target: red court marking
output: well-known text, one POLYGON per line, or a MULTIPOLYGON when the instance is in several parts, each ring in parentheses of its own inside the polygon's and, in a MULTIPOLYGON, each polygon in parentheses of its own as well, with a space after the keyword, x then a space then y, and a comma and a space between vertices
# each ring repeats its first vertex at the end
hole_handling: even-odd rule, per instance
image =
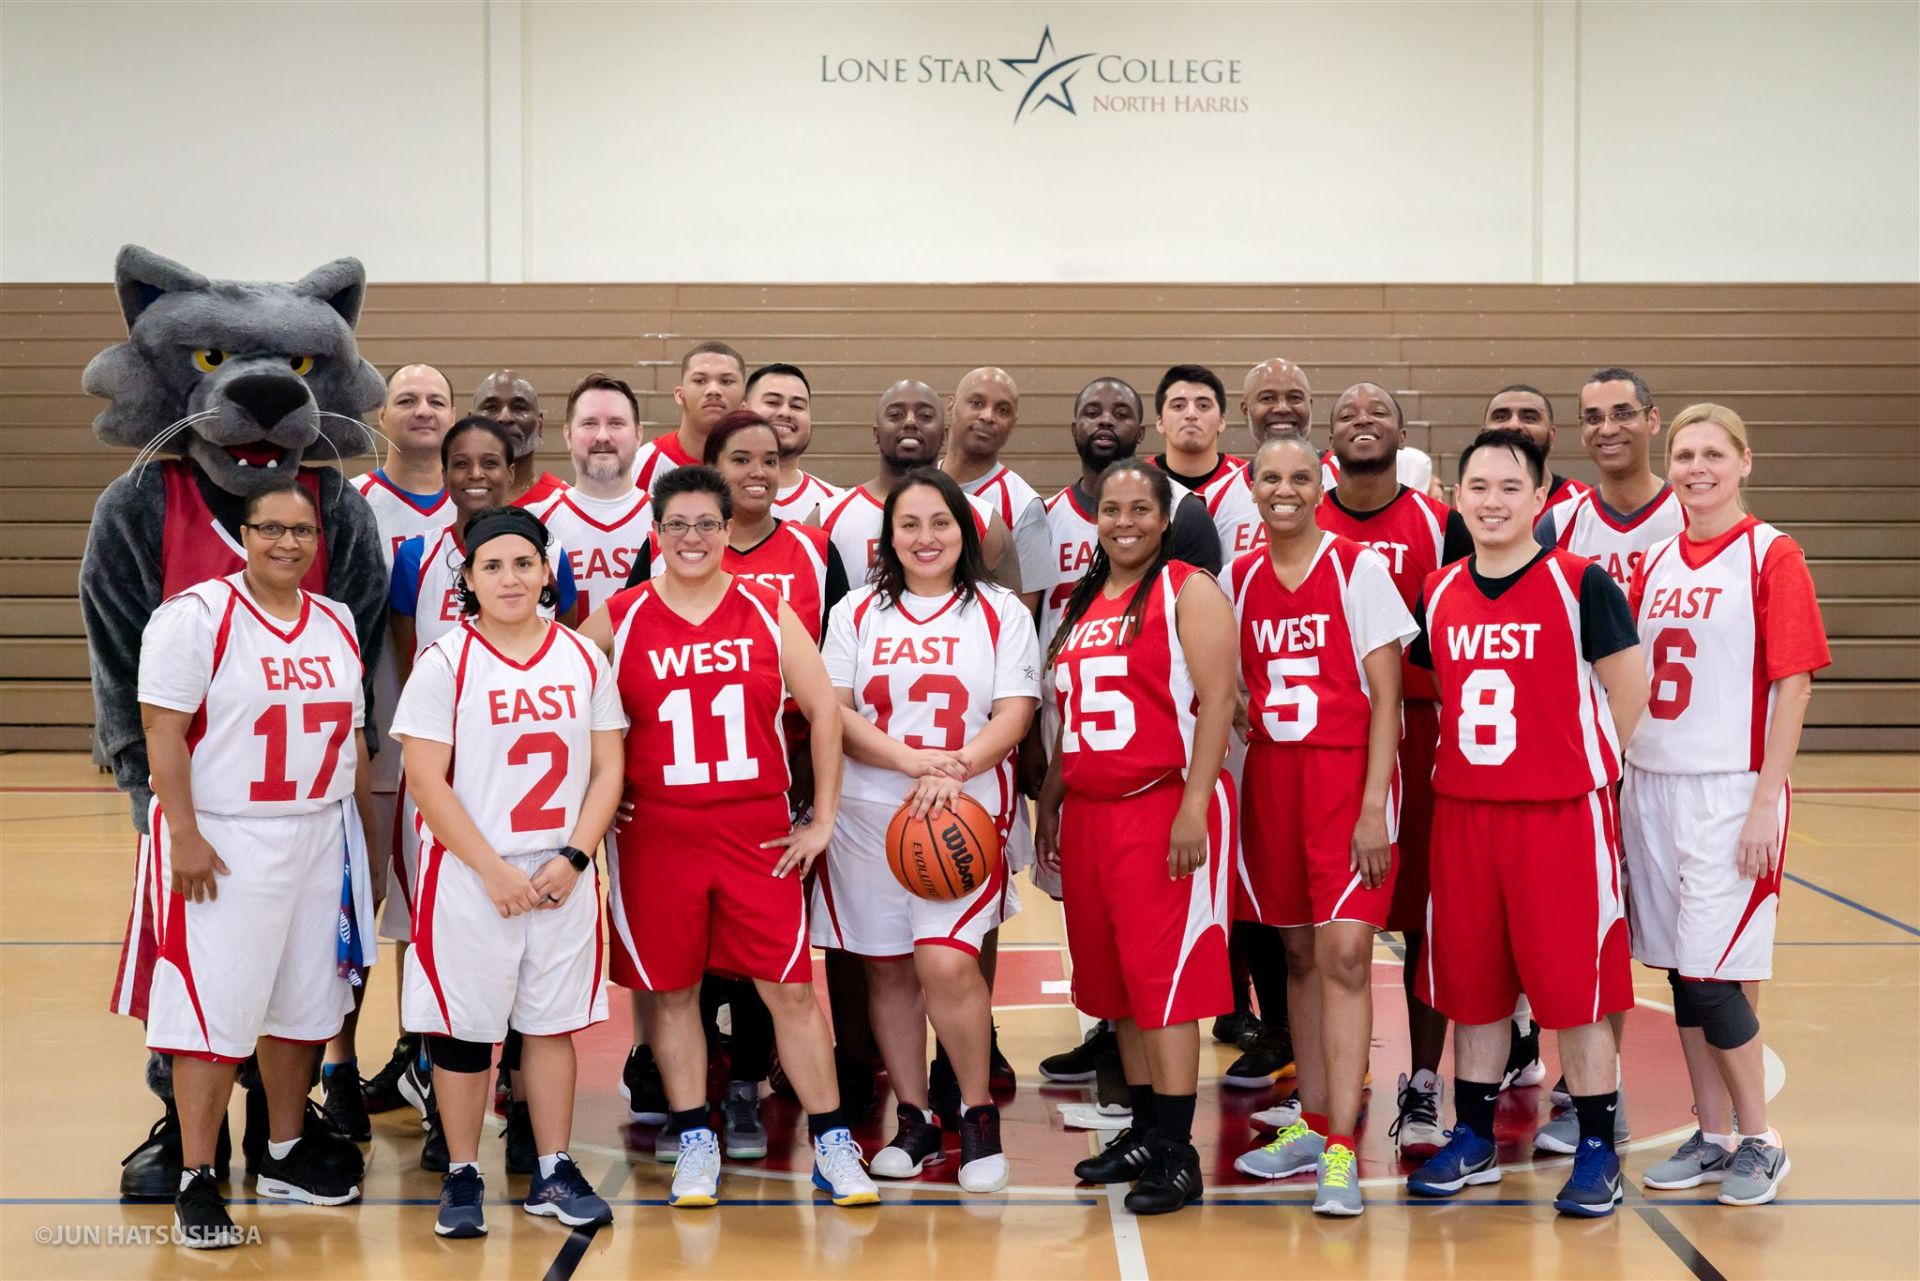
POLYGON ((0 793, 13 794, 118 794, 120 789, 110 786, 75 787, 73 786, 63 787, 0 786, 0 793))

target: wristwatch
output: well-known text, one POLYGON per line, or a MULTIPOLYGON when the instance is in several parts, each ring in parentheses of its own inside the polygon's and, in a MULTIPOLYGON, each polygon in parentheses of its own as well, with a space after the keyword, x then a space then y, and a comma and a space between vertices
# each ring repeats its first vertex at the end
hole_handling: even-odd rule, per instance
POLYGON ((590 855, 571 845, 562 847, 558 852, 562 856, 566 857, 577 872, 584 872, 589 866, 592 860, 590 855))

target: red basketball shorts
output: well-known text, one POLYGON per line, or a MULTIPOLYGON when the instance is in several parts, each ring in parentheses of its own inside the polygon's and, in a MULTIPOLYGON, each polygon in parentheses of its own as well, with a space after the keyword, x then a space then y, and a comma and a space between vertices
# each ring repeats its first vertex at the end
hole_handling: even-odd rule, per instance
POLYGON ((787 798, 778 794, 716 806, 679 806, 644 797, 637 800, 634 819, 606 838, 611 876, 609 911, 615 940, 610 976, 619 986, 650 991, 673 991, 696 985, 707 971, 779 983, 810 982, 811 968, 806 933, 804 881, 798 873, 778 878, 772 871, 784 854, 783 847, 761 848, 763 842, 786 835, 791 829, 787 798))
POLYGON ((1122 799, 1091 799, 1068 793, 1062 810, 1060 836, 1064 910, 1072 968, 1072 997, 1077 1008, 1097 1019, 1133 1018, 1141 1028, 1160 1028, 1225 1013, 1233 1006, 1226 937, 1238 833, 1232 785, 1224 771, 1216 784, 1208 818, 1207 858, 1189 877, 1174 880, 1168 869, 1170 831, 1185 787, 1177 777, 1122 799))
POLYGON ((1509 1017, 1522 990, 1530 998, 1534 1018, 1549 1030, 1582 1026, 1633 1005, 1619 855, 1619 822, 1611 787, 1576 798, 1537 802, 1470 801, 1441 795, 1435 799, 1427 941, 1417 979, 1419 997, 1457 1023, 1482 1026, 1509 1017))
POLYGON ((1403 728, 1398 760, 1400 803, 1394 889, 1386 927, 1398 931, 1418 931, 1424 928, 1429 890, 1429 851, 1434 799, 1431 780, 1439 732, 1439 704, 1429 701, 1403 702, 1403 728))
MULTIPOLYGON (((1352 866, 1351 842, 1362 804, 1368 753, 1365 747, 1319 747, 1254 743, 1249 746, 1245 769, 1240 870, 1235 918, 1272 926, 1305 927, 1346 920, 1383 928, 1394 893, 1393 870, 1382 884, 1369 890, 1352 866)), ((1395 807, 1389 802, 1388 839, 1394 839, 1395 807)))

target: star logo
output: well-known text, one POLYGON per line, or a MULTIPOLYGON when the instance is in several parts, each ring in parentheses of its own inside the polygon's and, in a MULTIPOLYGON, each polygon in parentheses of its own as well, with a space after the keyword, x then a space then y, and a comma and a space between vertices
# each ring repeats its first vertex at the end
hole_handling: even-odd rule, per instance
POLYGON ((1015 123, 1031 105, 1035 109, 1050 103, 1072 115, 1078 115, 1071 91, 1071 82, 1078 73, 1077 64, 1095 55, 1088 53, 1058 59, 1049 24, 1044 30, 1033 56, 1025 58, 1000 58, 1003 65, 1031 82, 1016 108, 1015 123))

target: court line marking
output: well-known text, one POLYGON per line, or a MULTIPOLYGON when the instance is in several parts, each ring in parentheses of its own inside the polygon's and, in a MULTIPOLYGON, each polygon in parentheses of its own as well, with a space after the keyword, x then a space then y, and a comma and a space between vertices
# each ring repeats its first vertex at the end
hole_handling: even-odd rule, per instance
POLYGON ((1119 1281, 1149 1281, 1150 1276, 1147 1265, 1137 1217, 1124 1204, 1125 1195, 1130 1189, 1127 1184, 1107 1184, 1104 1197, 1109 1213, 1112 1239, 1116 1253, 1116 1265, 1119 1281))
POLYGON ((1727 1281, 1726 1277, 1704 1254, 1695 1243, 1656 1206, 1641 1195, 1638 1188, 1629 1185, 1633 1212, 1680 1261, 1698 1281, 1727 1281))
POLYGON ((1914 936, 1920 937, 1920 928, 1883 913, 1793 873, 1781 872, 1785 879, 1803 887, 1809 889, 1914 936))
MULTIPOLYGON (((569 1281, 602 1225, 595 1224, 573 1228, 545 1273, 543 1281, 569 1281)), ((611 1205, 630 1177, 631 1163, 624 1161, 617 1161, 595 1191, 611 1205)))
MULTIPOLYGON (((877 1207, 890 1209, 1002 1206, 1058 1206, 1071 1203, 1093 1208, 1101 1203, 1099 1195, 1081 1194, 1071 1199, 1006 1197, 995 1194, 919 1198, 883 1196, 877 1207)), ((1551 1206, 1553 1197, 1430 1198, 1411 1196, 1370 1198, 1367 1204, 1447 1208, 1476 1207, 1482 1208, 1551 1206)), ((0 1207, 112 1207, 170 1210, 169 1202, 129 1200, 117 1197, 0 1197, 0 1207)), ((1890 1208, 1920 1207, 1920 1198, 1862 1198, 1780 1197, 1770 1204, 1779 1207, 1890 1208)), ((1312 1194, 1297 1197, 1238 1197, 1216 1202, 1211 1199, 1217 1189, 1210 1188, 1200 1205, 1218 1208, 1267 1207, 1311 1209, 1312 1194)), ((810 1205, 839 1210, 824 1199, 776 1198, 724 1198, 718 1207, 794 1207, 810 1205)), ((364 1197, 348 1205, 326 1209, 351 1210, 360 1207, 438 1207, 438 1198, 364 1197)), ((225 1199, 229 1206, 279 1207, 294 1211, 310 1211, 316 1207, 277 1199, 235 1196, 225 1199)), ((1663 1197, 1645 1204, 1661 1208, 1690 1208, 1720 1205, 1715 1197, 1663 1197)), ((608 1198, 610 1206, 630 1208, 669 1207, 666 1198, 608 1198)))

